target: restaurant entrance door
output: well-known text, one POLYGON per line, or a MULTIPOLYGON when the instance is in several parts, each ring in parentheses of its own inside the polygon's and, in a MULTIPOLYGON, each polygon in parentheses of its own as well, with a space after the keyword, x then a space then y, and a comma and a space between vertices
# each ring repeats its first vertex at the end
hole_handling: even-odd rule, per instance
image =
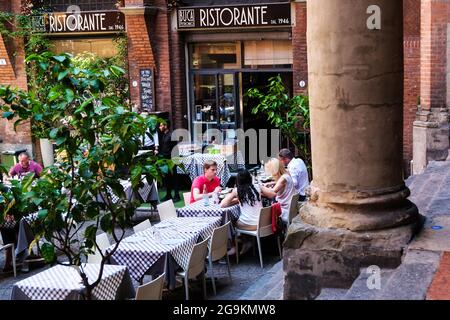
POLYGON ((192 75, 193 93, 193 104, 194 108, 193 113, 193 140, 198 142, 211 143, 211 140, 215 139, 216 143, 221 143, 234 140, 236 136, 237 120, 237 102, 236 95, 237 77, 235 72, 197 72, 192 75), (211 129, 216 129, 219 131, 212 132, 211 129))

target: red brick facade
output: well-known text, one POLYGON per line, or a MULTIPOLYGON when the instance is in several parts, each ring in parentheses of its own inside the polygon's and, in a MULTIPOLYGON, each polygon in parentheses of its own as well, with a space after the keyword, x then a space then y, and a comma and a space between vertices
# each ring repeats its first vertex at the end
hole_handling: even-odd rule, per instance
MULTIPOLYGON (((128 39, 128 58, 131 102, 140 108, 140 90, 139 75, 140 69, 153 69, 155 77, 155 92, 154 101, 155 111, 168 111, 171 115, 174 128, 187 128, 187 97, 185 49, 185 33, 177 31, 173 24, 175 12, 168 9, 167 0, 125 0, 121 9, 125 13, 128 39)), ((403 153, 405 172, 409 173, 409 163, 412 158, 412 125, 415 119, 419 97, 423 109, 445 106, 446 102, 446 65, 447 25, 450 15, 446 0, 404 0, 404 65, 405 71, 404 94, 404 144, 403 153)), ((306 11, 307 2, 295 2, 292 7, 295 11, 295 24, 292 28, 293 60, 293 82, 294 94, 307 94, 308 83, 307 78, 306 11), (303 89, 299 85, 300 81, 305 81, 306 85, 303 89)), ((6 42, 0 36, 0 57, 7 60, 6 66, 0 66, 0 83, 26 88, 26 78, 23 62, 23 45, 19 42, 6 42)), ((16 134, 4 120, 0 120, 0 137, 7 143, 31 143, 28 126, 16 134)), ((1 1, 0 10, 20 12, 20 0, 1 1)))
POLYGON ((415 119, 417 110, 418 102, 420 95, 420 0, 404 0, 404 104, 403 135, 403 149, 404 169, 407 176, 410 172, 410 168, 409 164, 413 157, 413 123, 415 119))

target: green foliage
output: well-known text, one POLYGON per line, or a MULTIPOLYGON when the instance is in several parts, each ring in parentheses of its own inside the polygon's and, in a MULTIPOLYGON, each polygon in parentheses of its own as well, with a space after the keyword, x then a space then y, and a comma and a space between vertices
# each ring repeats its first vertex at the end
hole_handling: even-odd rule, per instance
POLYGON ((55 142, 58 159, 54 166, 46 168, 40 178, 26 184, 27 180, 15 182, 17 191, 2 193, 2 211, 11 206, 15 207, 24 201, 29 205, 25 208, 18 207, 18 212, 13 212, 18 218, 30 212, 38 212, 31 226, 36 236, 36 243, 44 242, 44 257, 49 261, 55 261, 61 253, 67 257, 70 264, 80 265, 81 261, 96 248, 95 235, 100 230, 111 235, 117 244, 103 258, 99 278, 91 284, 84 278, 88 296, 100 280, 104 262, 113 254, 124 235, 124 229, 130 226, 132 216, 140 201, 127 199, 119 179, 131 179, 133 191, 137 191, 142 184, 142 176, 150 183, 154 180, 161 181, 162 172, 173 166, 171 160, 163 160, 155 156, 136 157, 144 134, 148 127, 152 131, 156 130, 156 119, 151 117, 141 117, 123 104, 116 85, 123 82, 124 69, 100 60, 84 61, 67 54, 55 55, 49 52, 30 54, 25 61, 35 77, 33 90, 23 91, 9 87, 0 86, 1 115, 17 124, 32 119, 32 132, 36 137, 50 139, 55 142), (112 194, 118 197, 119 201, 112 201, 112 194), (83 236, 79 237, 80 229, 85 229, 83 236))
POLYGON ((309 132, 310 126, 310 122, 309 101, 307 96, 299 95, 289 98, 287 91, 283 83, 280 75, 269 78, 269 83, 266 88, 268 92, 262 92, 256 88, 249 89, 246 94, 248 97, 256 99, 259 103, 252 110, 252 114, 262 113, 266 114, 268 119, 271 124, 280 129, 281 133, 290 140, 301 153, 302 158, 309 164, 310 162, 310 153, 309 144, 305 142, 300 132, 309 132))

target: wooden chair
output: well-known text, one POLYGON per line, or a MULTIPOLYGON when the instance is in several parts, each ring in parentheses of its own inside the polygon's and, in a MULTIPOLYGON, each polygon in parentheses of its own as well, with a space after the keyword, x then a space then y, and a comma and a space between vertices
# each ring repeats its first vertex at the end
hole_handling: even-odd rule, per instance
POLYGON ((213 265, 212 263, 226 257, 229 279, 230 277, 230 282, 232 281, 229 258, 227 254, 228 234, 228 229, 231 222, 227 222, 226 224, 220 227, 214 229, 209 246, 209 253, 207 257, 209 263, 209 267, 211 274, 212 284, 214 295, 216 295, 216 290, 214 274, 213 265))
MULTIPOLYGON (((273 234, 272 228, 271 207, 265 207, 261 209, 261 211, 257 227, 257 230, 253 231, 244 230, 237 228, 235 229, 236 233, 235 241, 236 251, 236 259, 238 263, 239 258, 238 239, 239 235, 243 234, 251 236, 256 237, 257 241, 259 255, 261 268, 263 268, 263 261, 261 247, 261 238, 269 236, 273 234)), ((278 235, 277 237, 278 246, 280 257, 281 260, 281 248, 280 239, 278 235)))
POLYGON ((189 300, 189 279, 195 279, 200 273, 202 277, 203 291, 203 295, 206 299, 206 292, 205 269, 205 260, 208 253, 208 245, 210 238, 209 236, 208 238, 199 243, 194 246, 190 256, 188 265, 187 270, 177 272, 177 276, 178 275, 184 278, 185 294, 186 300, 189 300))
POLYGON ((162 273, 159 277, 145 284, 138 286, 136 293, 135 300, 162 300, 162 295, 164 284, 165 277, 165 273, 162 273))
POLYGON ((176 209, 172 200, 171 199, 169 200, 157 205, 157 208, 159 215, 161 221, 176 217, 177 217, 176 209))

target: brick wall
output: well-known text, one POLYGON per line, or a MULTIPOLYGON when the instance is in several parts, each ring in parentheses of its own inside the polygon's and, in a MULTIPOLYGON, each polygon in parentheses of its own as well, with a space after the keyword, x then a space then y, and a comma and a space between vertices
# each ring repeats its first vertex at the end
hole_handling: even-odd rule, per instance
POLYGON ((412 135, 414 122, 417 110, 418 99, 420 95, 420 0, 404 0, 404 84, 403 141, 403 154, 404 166, 406 175, 410 175, 409 164, 412 159, 413 155, 412 147, 413 143, 412 135))
POLYGON ((186 63, 185 58, 185 52, 184 35, 182 32, 178 32, 175 28, 171 28, 170 31, 171 72, 172 82, 171 80, 172 88, 172 98, 174 107, 172 110, 173 114, 174 128, 188 128, 188 120, 184 118, 184 115, 188 113, 187 108, 187 99, 186 76, 185 67, 186 63))
POLYGON ((447 36, 447 28, 448 12, 447 10, 448 0, 422 0, 421 5, 421 75, 420 86, 421 106, 423 110, 430 110, 430 108, 439 108, 446 105, 446 58, 447 36))
POLYGON ((292 29, 293 57, 294 57, 293 66, 293 82, 294 94, 307 94, 307 85, 303 88, 299 87, 299 82, 303 80, 308 84, 307 52, 306 29, 307 23, 306 16, 307 18, 306 9, 306 2, 299 3, 295 3, 295 17, 296 25, 292 29))
MULTIPOLYGON (((24 45, 22 39, 4 39, 0 34, 0 58, 6 60, 6 66, 0 66, 0 85, 10 85, 25 90, 27 89, 27 81, 24 62, 24 45)), ((12 122, 4 119, 0 119, 0 139, 3 141, 0 149, 9 149, 15 145, 26 146, 30 147, 32 143, 29 123, 18 126, 16 131, 14 130, 12 122)), ((9 11, 17 13, 20 13, 21 0, 14 0, 7 3, 3 1, 0 10, 9 11)))

